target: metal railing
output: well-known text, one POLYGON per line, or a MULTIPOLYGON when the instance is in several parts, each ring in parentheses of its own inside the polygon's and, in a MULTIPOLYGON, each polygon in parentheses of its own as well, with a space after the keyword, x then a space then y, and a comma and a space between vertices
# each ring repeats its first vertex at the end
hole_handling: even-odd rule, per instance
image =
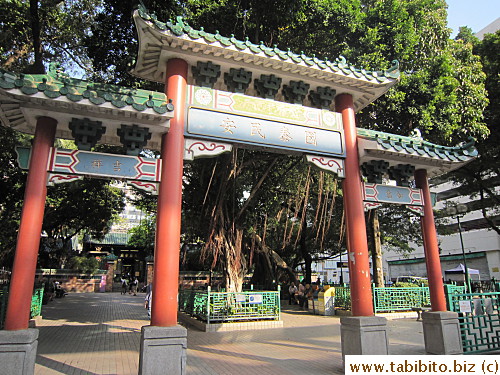
MULTIPOLYGON (((35 288, 33 294, 31 302, 30 315, 30 319, 41 315, 42 304, 44 289, 43 285, 35 288)), ((0 329, 3 329, 6 315, 8 299, 8 288, 9 287, 5 286, 0 289, 0 329)))
POLYGON ((430 296, 428 287, 410 287, 406 288, 402 287, 398 287, 380 288, 376 287, 372 288, 374 308, 375 312, 405 311, 409 311, 415 307, 422 307, 430 304, 430 296))
POLYGON ((500 292, 494 292, 490 293, 455 293, 447 295, 449 303, 449 310, 458 313, 464 354, 479 353, 500 350, 500 292))
POLYGON ((335 307, 341 309, 346 310, 350 310, 351 308, 351 298, 350 287, 334 287, 335 289, 335 299, 334 303, 335 307))
POLYGON ((207 323, 256 320, 279 320, 281 311, 280 306, 280 291, 244 291, 239 293, 227 292, 212 292, 209 287, 207 290, 181 290, 179 293, 179 309, 207 323))
MULTIPOLYGON (((428 287, 409 287, 405 288, 395 287, 372 287, 372 295, 374 308, 374 312, 410 311, 415 307, 422 307, 430 305, 430 295, 428 287)), ((350 287, 335 287, 335 307, 340 309, 349 310, 351 309, 350 287)), ((445 285, 447 297, 451 294, 456 293, 463 293, 465 290, 465 286, 445 285)))

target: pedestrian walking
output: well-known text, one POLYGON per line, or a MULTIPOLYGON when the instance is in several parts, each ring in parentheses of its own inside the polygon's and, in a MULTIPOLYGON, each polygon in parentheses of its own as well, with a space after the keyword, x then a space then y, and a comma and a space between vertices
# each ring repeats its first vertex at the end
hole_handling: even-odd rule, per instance
POLYGON ((138 284, 138 280, 136 276, 131 283, 131 291, 135 297, 137 294, 138 284))
POLYGON ((127 280, 125 278, 121 278, 121 285, 122 291, 121 289, 121 294, 124 295, 127 293, 127 280))
POLYGON ((148 311, 148 317, 151 318, 151 314, 152 298, 152 283, 151 283, 147 285, 146 290, 145 303, 145 307, 148 311))

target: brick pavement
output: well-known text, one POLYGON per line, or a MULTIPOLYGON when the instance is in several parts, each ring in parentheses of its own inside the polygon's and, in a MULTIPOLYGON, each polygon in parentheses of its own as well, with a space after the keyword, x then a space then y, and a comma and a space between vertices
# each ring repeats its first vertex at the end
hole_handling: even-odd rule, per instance
MULTIPOLYGON (((138 368, 141 326, 149 324, 143 304, 143 293, 136 296, 104 293, 100 294, 70 294, 65 298, 52 301, 42 309, 43 318, 37 325, 40 332, 35 375, 65 374, 84 375, 138 374, 138 368)), ((296 306, 285 306, 282 316, 284 327, 264 330, 208 333, 188 327, 187 375, 243 375, 294 374, 306 375, 342 374, 339 318, 315 316, 299 310, 296 306)), ((411 319, 389 320, 390 354, 424 354, 424 347, 421 323, 411 319)))

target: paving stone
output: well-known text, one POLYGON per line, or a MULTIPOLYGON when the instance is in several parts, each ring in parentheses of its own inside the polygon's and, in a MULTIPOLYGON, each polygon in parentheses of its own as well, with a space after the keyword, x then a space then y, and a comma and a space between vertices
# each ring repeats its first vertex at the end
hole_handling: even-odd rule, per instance
MULTIPOLYGON (((117 293, 70 293, 64 298, 54 300, 42 308, 43 319, 36 326, 40 330, 35 375, 73 374, 78 375, 136 375, 138 371, 141 327, 150 324, 143 306, 144 294, 134 296, 117 293)), ((204 332, 188 326, 187 375, 273 375, 277 374, 310 375, 343 374, 340 338, 340 318, 312 315, 296 306, 283 305, 283 327, 249 331, 219 332, 204 332)), ((389 354, 425 354, 422 325, 414 319, 388 320, 390 345, 389 354)))

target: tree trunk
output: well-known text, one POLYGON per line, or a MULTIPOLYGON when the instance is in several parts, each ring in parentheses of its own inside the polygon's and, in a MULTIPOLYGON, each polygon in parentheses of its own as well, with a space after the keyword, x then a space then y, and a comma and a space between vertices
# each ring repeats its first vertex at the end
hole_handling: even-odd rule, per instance
POLYGON ((290 282, 294 281, 297 286, 298 281, 295 273, 291 267, 285 262, 277 252, 262 243, 261 236, 255 235, 256 252, 259 260, 256 263, 253 280, 256 283, 263 283, 265 289, 271 289, 275 288, 277 274, 276 270, 279 269, 283 270, 287 275, 290 282))
POLYGON ((368 243, 371 253, 372 257, 373 281, 376 287, 383 287, 384 285, 381 241, 378 213, 377 208, 372 210, 367 213, 368 219, 368 224, 367 228, 368 234, 368 243))
POLYGON ((226 288, 228 292, 241 292, 243 287, 244 278, 247 271, 246 260, 242 251, 243 229, 236 229, 234 234, 226 232, 225 245, 225 265, 224 270, 226 281, 226 288), (228 240, 228 234, 230 238, 234 236, 234 242, 228 240))
POLYGON ((45 74, 45 69, 43 64, 42 51, 42 45, 40 36, 41 34, 41 30, 39 14, 39 6, 37 0, 30 0, 30 10, 31 26, 33 38, 34 62, 30 70, 30 73, 41 74, 45 74))
POLYGON ((306 236, 307 226, 305 215, 303 215, 302 222, 302 228, 300 236, 300 248, 301 254, 304 260, 304 271, 305 269, 304 282, 306 284, 310 284, 312 276, 312 258, 310 253, 307 248, 306 236))

